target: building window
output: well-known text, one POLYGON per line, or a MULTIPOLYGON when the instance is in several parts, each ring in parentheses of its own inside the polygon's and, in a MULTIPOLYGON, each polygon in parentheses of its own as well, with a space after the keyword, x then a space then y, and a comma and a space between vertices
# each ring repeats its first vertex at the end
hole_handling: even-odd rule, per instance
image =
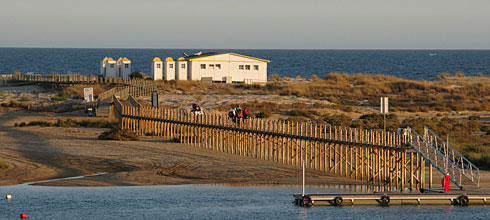
POLYGON ((253 70, 259 70, 259 65, 253 65, 253 70))
POLYGON ((185 69, 186 68, 185 64, 181 64, 181 68, 185 69))
POLYGON ((221 69, 221 64, 215 64, 216 69, 221 69))
POLYGON ((169 64, 169 68, 172 69, 173 69, 173 64, 169 64))
POLYGON ((157 68, 161 68, 161 65, 159 64, 156 65, 157 68))
POLYGON ((250 70, 250 65, 245 65, 245 70, 250 70))
POLYGON ((239 65, 239 70, 243 70, 244 69, 244 65, 239 65))
POLYGON ((206 64, 201 64, 201 69, 206 69, 206 64))
POLYGON ((114 64, 110 64, 110 68, 114 68, 114 64))
POLYGON ((214 64, 209 64, 209 69, 214 69, 214 64))
POLYGON ((129 64, 125 64, 125 68, 129 68, 129 64))

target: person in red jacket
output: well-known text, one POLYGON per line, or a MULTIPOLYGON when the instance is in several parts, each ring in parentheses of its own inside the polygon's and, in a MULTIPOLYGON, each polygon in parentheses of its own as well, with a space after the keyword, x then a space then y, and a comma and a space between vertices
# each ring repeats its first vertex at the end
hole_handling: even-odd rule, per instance
POLYGON ((449 173, 446 173, 446 174, 443 179, 442 185, 444 189, 444 192, 449 192, 450 186, 450 177, 449 173))

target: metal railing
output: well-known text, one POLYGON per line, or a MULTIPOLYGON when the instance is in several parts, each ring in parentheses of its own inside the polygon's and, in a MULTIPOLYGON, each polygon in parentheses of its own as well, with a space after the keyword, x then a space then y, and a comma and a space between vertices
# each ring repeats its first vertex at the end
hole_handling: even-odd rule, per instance
POLYGON ((456 150, 447 142, 430 129, 424 125, 424 139, 429 142, 429 143, 446 157, 446 163, 453 163, 461 169, 463 175, 465 176, 475 184, 479 187, 480 177, 480 172, 478 168, 459 152, 456 150))
POLYGON ((432 140, 435 137, 429 137, 428 134, 435 135, 432 131, 432 133, 428 132, 424 137, 419 134, 413 129, 407 125, 407 129, 405 129, 405 134, 407 138, 407 143, 416 151, 424 157, 424 159, 430 163, 438 170, 444 175, 449 172, 451 181, 459 187, 462 187, 463 183, 463 178, 467 178, 473 183, 479 186, 479 172, 478 168, 471 163, 458 152, 451 147, 452 153, 456 155, 460 155, 464 161, 470 164, 473 171, 470 171, 470 173, 478 173, 477 177, 472 178, 465 175, 465 170, 456 163, 455 164, 455 160, 451 160, 449 154, 444 152, 450 152, 447 143, 442 147, 443 143, 437 142, 437 143, 432 140))

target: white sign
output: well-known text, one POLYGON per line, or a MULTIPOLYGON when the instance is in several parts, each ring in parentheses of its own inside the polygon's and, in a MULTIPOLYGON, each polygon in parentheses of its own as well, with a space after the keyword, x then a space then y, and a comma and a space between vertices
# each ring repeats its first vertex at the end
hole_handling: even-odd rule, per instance
POLYGON ((93 88, 84 88, 84 101, 88 102, 92 102, 94 101, 93 98, 94 100, 93 96, 94 98, 93 92, 93 88))
POLYGON ((380 112, 383 113, 388 113, 388 97, 381 97, 380 106, 380 112))

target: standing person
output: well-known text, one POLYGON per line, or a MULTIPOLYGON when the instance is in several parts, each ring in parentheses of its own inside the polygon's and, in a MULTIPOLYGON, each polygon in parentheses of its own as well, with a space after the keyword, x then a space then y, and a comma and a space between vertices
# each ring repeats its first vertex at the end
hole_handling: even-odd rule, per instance
POLYGON ((449 192, 450 186, 450 176, 448 172, 447 172, 443 179, 442 185, 444 189, 444 192, 449 192))
POLYGON ((233 106, 230 108, 228 115, 229 113, 229 118, 234 119, 236 115, 236 113, 235 106, 231 105, 233 106))
POLYGON ((249 114, 248 110, 245 106, 243 110, 243 115, 244 119, 247 119, 249 115, 249 114))

